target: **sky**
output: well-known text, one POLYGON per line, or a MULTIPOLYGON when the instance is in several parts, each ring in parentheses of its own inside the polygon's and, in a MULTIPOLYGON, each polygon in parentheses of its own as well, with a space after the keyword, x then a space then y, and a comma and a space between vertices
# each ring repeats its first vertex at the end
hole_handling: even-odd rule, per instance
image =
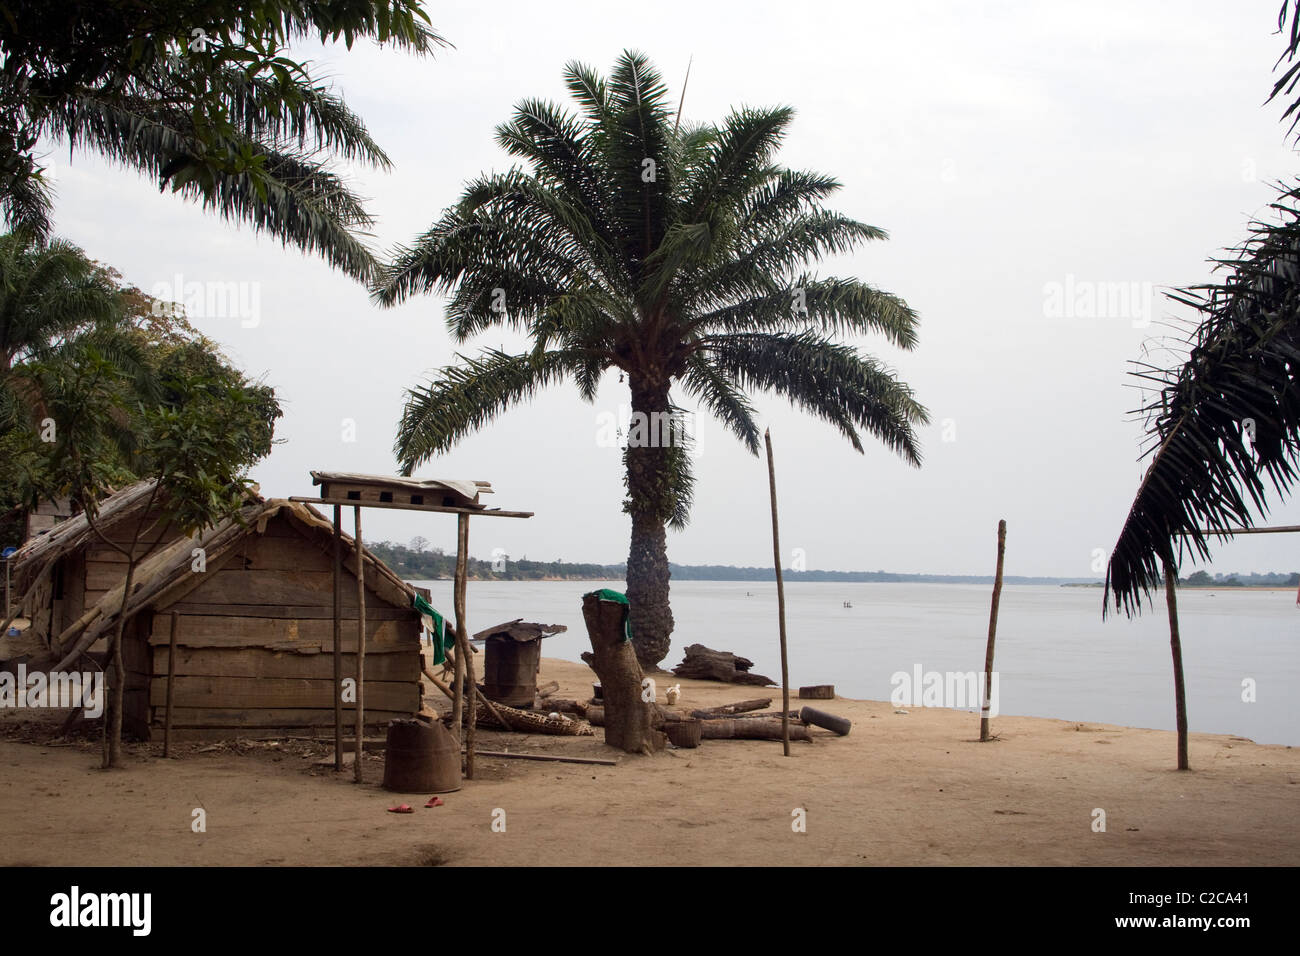
MULTIPOLYGON (((1207 280, 1207 259, 1236 244, 1297 165, 1277 104, 1265 105, 1282 41, 1275 33, 1278 0, 1074 2, 657 3, 651 6, 562 1, 425 4, 435 29, 455 46, 427 59, 366 45, 299 49, 360 115, 393 162, 392 171, 347 170, 377 219, 370 242, 381 251, 411 241, 457 199, 467 179, 512 165, 493 137, 522 98, 566 99, 561 70, 574 59, 607 71, 624 48, 643 50, 663 72, 676 99, 690 63, 683 113, 688 122, 720 121, 733 107, 789 105, 797 110, 779 161, 832 175, 844 184, 829 206, 887 231, 889 238, 821 263, 820 274, 852 276, 901 296, 920 314, 919 346, 906 353, 873 336, 852 341, 890 364, 930 410, 919 470, 870 442, 859 455, 832 428, 767 395, 755 402, 775 449, 784 563, 815 569, 992 574, 999 518, 1008 521, 1007 574, 1100 577, 1144 470, 1130 362, 1148 352, 1164 363, 1178 314, 1161 291, 1207 280)), ((240 292, 189 317, 246 372, 273 385, 285 406, 273 453, 252 471, 265 496, 313 495, 310 469, 396 473, 392 445, 406 392, 463 351, 523 345, 518 337, 498 332, 458 345, 446 334, 441 297, 420 295, 391 310, 373 307, 364 288, 315 259, 164 192, 139 174, 51 142, 58 232, 147 292, 177 300, 192 283, 240 292)), ((491 481, 491 506, 536 512, 532 519, 471 522, 472 554, 614 563, 626 560, 630 522, 622 512, 621 452, 601 440, 600 423, 628 402, 627 386, 609 373, 593 406, 559 385, 418 470, 417 476, 491 481)), ((767 565, 773 560, 766 465, 708 420, 697 429, 696 504, 689 528, 669 534, 669 558, 683 564, 767 565)), ((1298 570, 1300 536, 1256 534, 1217 548, 1210 571, 1298 570)), ((449 516, 367 510, 365 538, 406 542, 418 535, 453 550, 456 524, 449 516)), ((1300 524, 1300 502, 1275 506, 1268 524, 1300 524)))

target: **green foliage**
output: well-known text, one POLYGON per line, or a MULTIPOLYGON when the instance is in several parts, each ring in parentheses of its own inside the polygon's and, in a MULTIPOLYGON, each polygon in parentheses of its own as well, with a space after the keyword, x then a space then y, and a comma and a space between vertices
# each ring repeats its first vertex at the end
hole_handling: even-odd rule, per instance
POLYGON ((374 257, 355 234, 371 222, 358 199, 324 163, 332 157, 384 167, 389 163, 360 120, 327 86, 313 79, 306 63, 286 55, 290 42, 305 39, 351 44, 367 37, 424 55, 445 42, 434 33, 418 0, 109 0, 61 0, 57 4, 28 0, 0 0, 0 209, 9 225, 44 239, 51 231, 48 187, 34 153, 40 136, 60 137, 71 146, 85 146, 156 178, 161 186, 194 198, 228 218, 238 218, 308 251, 317 252, 350 275, 368 277, 374 257))
MULTIPOLYGON (((679 124, 667 87, 643 54, 627 52, 607 78, 576 62, 567 66, 564 79, 578 111, 527 99, 496 133, 502 147, 527 167, 479 177, 412 247, 397 249, 375 286, 375 300, 390 305, 422 291, 448 293, 447 325, 458 342, 494 327, 509 327, 528 334, 533 348, 516 356, 490 349, 437 371, 429 384, 409 391, 394 450, 405 474, 553 382, 572 379, 583 398, 594 400, 602 374, 615 368, 627 376, 636 410, 651 413, 671 410, 670 386, 679 386, 757 454, 760 433, 748 393, 771 392, 831 423, 861 452, 860 430, 878 438, 914 465, 921 461, 914 428, 929 418, 910 390, 879 362, 836 340, 837 336, 879 333, 903 349, 916 345, 916 316, 902 300, 855 279, 819 277, 808 268, 819 259, 885 236, 883 231, 828 210, 821 203, 840 187, 832 178, 779 166, 775 158, 793 114, 789 108, 742 108, 712 125, 679 124)), ((689 447, 676 446, 661 454, 628 454, 629 508, 681 525, 690 501, 689 447)))
POLYGON ((0 340, 11 363, 0 374, 0 399, 4 415, 0 435, 0 507, 18 512, 42 499, 69 497, 93 514, 103 493, 141 477, 160 477, 178 509, 174 517, 180 525, 192 529, 242 495, 247 468, 271 451, 274 423, 281 413, 273 388, 250 381, 180 316, 154 309, 152 300, 135 289, 121 287, 116 273, 88 261, 79 250, 61 241, 38 247, 21 237, 0 236, 0 340), (62 302, 65 312, 48 305, 62 302))
POLYGON ((1176 566, 1185 554, 1202 561, 1210 557, 1210 537, 1231 538, 1219 529, 1253 526, 1257 515, 1269 511, 1268 489, 1284 497, 1295 483, 1300 452, 1300 264, 1300 188, 1289 189, 1273 207, 1281 221, 1252 223, 1250 239, 1218 266, 1228 273, 1222 281, 1176 292, 1172 298, 1192 308, 1202 318, 1183 340, 1189 356, 1183 365, 1168 370, 1140 362, 1134 373, 1146 386, 1155 385, 1154 397, 1139 410, 1146 420, 1152 459, 1112 554, 1107 571, 1107 598, 1113 597, 1115 608, 1131 615, 1141 611, 1141 600, 1162 584, 1164 562, 1176 566))
MULTIPOLYGON (((1130 616, 1141 611, 1142 601, 1161 585, 1165 564, 1175 568, 1185 554, 1201 561, 1210 557, 1209 538, 1230 539, 1225 529, 1250 526, 1270 508, 1265 479, 1279 498, 1286 496, 1296 481, 1300 453, 1300 190, 1300 182, 1281 190, 1270 208, 1272 219, 1250 223, 1249 236, 1228 258, 1216 261, 1216 269, 1226 274, 1222 280, 1177 291, 1170 298, 1192 309, 1198 320, 1179 344, 1187 350, 1187 361, 1170 369, 1138 361, 1134 374, 1145 388, 1155 387, 1155 397, 1137 411, 1145 418, 1151 461, 1108 563, 1103 615, 1113 606, 1130 616)), ((1291 19, 1289 42, 1279 62, 1294 61, 1300 49, 1300 7, 1284 0, 1279 13, 1279 30, 1291 19)), ((1300 62, 1294 62, 1278 79, 1269 98, 1292 93, 1300 79, 1300 62)), ((1290 103, 1284 115, 1300 121, 1300 99, 1290 103)))

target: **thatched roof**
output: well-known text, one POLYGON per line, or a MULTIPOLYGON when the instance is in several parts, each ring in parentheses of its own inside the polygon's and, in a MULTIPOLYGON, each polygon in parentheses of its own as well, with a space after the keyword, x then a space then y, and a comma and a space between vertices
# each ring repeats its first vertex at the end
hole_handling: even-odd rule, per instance
MULTIPOLYGON (((11 558, 12 587, 20 594, 54 561, 83 547, 94 534, 86 515, 82 513, 56 524, 51 530, 28 540, 11 558)), ((100 532, 106 533, 122 520, 136 513, 146 506, 154 487, 152 479, 135 483, 112 495, 101 504, 95 523, 100 532)))
MULTIPOLYGON (((203 548, 208 565, 216 565, 248 536, 265 532, 269 520, 283 516, 326 553, 333 555, 333 523, 309 505, 281 499, 263 499, 256 496, 235 516, 195 535, 178 537, 137 564, 126 609, 128 618, 148 607, 166 607, 205 582, 204 575, 192 573, 193 548, 203 548)), ((113 626, 122 611, 124 581, 104 595, 56 638, 55 646, 67 649, 55 670, 63 670, 113 626)), ((415 590, 363 547, 366 584, 382 599, 397 607, 412 607, 415 590)), ((67 527, 77 521, 86 526, 84 515, 59 525, 60 538, 23 556, 25 571, 30 577, 32 566, 46 567, 88 544, 93 531, 67 527)), ((105 501, 101 516, 113 505, 116 519, 139 508, 149 498, 150 482, 143 493, 134 485, 105 501)), ((344 568, 355 575, 355 549, 352 537, 344 533, 344 568)))

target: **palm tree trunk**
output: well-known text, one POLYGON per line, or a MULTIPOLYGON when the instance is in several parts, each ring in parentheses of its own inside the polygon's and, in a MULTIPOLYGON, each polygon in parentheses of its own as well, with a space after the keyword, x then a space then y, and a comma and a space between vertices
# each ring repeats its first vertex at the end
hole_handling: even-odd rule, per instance
POLYGON ((627 569, 627 595, 629 599, 633 646, 643 670, 657 669, 668 653, 674 623, 669 601, 669 568, 666 550, 666 523, 673 510, 673 491, 670 480, 667 443, 672 433, 669 423, 669 382, 631 376, 632 418, 626 457, 628 499, 624 505, 632 519, 631 538, 627 569))

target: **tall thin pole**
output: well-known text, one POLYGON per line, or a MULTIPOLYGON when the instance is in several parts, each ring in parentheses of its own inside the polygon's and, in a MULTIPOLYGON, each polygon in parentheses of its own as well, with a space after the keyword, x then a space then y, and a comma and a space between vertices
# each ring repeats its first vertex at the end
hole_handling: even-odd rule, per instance
POLYGON ((787 758, 790 754, 789 729, 789 688, 785 605, 782 570, 774 461, 769 428, 764 434, 768 464, 772 521, 774 560, 777 589, 783 700, 782 717, 782 734, 784 754, 787 758))
MULTIPOLYGON (((465 734, 466 754, 466 778, 472 780, 474 776, 474 752, 476 721, 476 683, 468 630, 466 598, 467 582, 469 515, 458 514, 457 562, 454 599, 457 634, 457 663, 462 666, 457 666, 457 676, 464 675, 464 691, 458 679, 457 692, 458 700, 468 695, 468 711, 465 734)), ((457 727, 455 710, 453 720, 457 727)))
POLYGON ((355 783, 363 783, 364 679, 364 673, 366 638, 366 610, 362 537, 361 507, 357 505, 354 509, 358 628, 357 635, 356 668, 355 742, 356 746, 354 758, 355 783))
POLYGON ((1188 731, 1181 645, 1176 599, 1177 575, 1172 563, 1167 558, 1164 562, 1165 587, 1170 629, 1170 638, 1174 673, 1178 748, 1177 765, 1179 770, 1189 770, 1188 751, 1188 731))
POLYGON ((987 641, 984 674, 985 678, 980 727, 980 742, 987 742, 990 738, 990 718, 995 640, 1003 578, 1006 532, 1006 522, 1003 518, 998 525, 996 571, 993 589, 987 641))
POLYGON ((335 771, 342 772, 343 767, 342 657, 341 584, 342 548, 341 525, 341 506, 335 505, 333 509, 333 637, 334 715, 335 771))

